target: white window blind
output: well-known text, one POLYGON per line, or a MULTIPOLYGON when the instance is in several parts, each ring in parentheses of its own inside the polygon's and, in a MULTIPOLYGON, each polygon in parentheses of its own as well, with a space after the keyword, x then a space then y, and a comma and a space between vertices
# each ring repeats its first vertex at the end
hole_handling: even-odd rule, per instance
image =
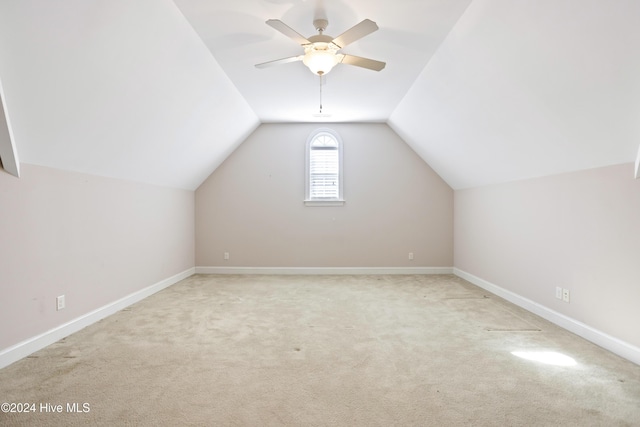
POLYGON ((339 151, 338 142, 329 134, 322 133, 317 135, 310 145, 309 172, 309 178, 310 182, 309 195, 311 199, 339 199, 340 195, 340 170, 339 151))

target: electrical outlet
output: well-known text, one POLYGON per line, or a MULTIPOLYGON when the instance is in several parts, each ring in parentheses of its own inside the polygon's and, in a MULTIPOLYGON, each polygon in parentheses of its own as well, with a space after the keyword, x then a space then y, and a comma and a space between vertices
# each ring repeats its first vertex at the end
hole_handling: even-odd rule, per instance
POLYGON ((569 303, 570 301, 570 291, 567 289, 563 289, 562 297, 563 301, 569 303))
POLYGON ((561 300, 563 297, 563 289, 561 287, 557 286, 555 290, 555 296, 556 298, 561 300))
POLYGON ((59 311, 65 308, 65 296, 63 295, 56 297, 56 310, 59 311))
POLYGON ((408 258, 409 260, 413 260, 414 259, 414 255, 413 252, 409 252, 411 253, 408 253, 408 258))
POLYGON ((228 260, 230 259, 230 255, 229 252, 224 252, 224 260, 228 260))

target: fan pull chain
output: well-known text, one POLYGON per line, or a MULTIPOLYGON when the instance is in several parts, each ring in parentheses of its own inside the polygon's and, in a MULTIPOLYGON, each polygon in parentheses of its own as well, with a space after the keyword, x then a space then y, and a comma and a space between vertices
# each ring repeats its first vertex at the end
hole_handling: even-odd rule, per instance
POLYGON ((319 109, 319 113, 322 114, 322 78, 322 74, 320 74, 319 77, 319 81, 320 85, 319 88, 319 92, 320 98, 319 96, 320 102, 319 109))

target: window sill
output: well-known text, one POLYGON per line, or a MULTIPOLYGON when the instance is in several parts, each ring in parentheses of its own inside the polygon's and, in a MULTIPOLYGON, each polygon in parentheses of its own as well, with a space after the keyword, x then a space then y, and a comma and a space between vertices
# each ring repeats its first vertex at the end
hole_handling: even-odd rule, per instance
POLYGON ((344 200, 304 200, 304 202, 305 206, 316 207, 344 206, 342 205, 344 205, 346 201, 344 200))

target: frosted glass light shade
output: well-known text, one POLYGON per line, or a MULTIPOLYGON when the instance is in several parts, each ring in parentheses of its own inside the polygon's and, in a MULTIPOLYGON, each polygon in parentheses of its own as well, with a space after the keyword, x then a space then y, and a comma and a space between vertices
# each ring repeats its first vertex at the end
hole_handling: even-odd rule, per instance
POLYGON ((311 70, 311 72, 317 75, 323 75, 328 73, 338 62, 338 58, 333 50, 317 50, 311 49, 306 52, 302 62, 311 70))

